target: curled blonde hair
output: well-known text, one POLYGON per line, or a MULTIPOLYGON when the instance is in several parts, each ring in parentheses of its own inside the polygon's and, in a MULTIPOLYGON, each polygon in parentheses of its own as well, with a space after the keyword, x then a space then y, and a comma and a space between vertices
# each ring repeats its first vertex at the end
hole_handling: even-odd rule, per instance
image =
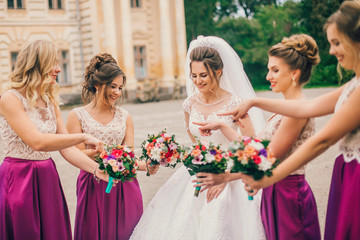
POLYGON ((35 106, 37 99, 40 97, 46 102, 54 101, 59 104, 59 87, 57 83, 53 83, 53 79, 50 75, 50 72, 58 62, 58 51, 54 43, 46 40, 36 40, 25 45, 19 53, 14 70, 9 76, 10 80, 10 84, 9 88, 20 90, 25 89, 25 96, 31 107, 35 106))

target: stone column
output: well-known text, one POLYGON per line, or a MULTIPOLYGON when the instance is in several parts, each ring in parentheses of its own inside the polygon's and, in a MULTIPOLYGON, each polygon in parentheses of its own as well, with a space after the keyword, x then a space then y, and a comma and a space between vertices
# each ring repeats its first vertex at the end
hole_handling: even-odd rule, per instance
POLYGON ((117 29, 116 28, 116 20, 115 15, 114 0, 102 0, 104 24, 103 27, 104 27, 105 41, 105 50, 109 53, 116 59, 118 58, 117 53, 118 46, 116 34, 117 29))
POLYGON ((179 83, 181 86, 185 86, 184 65, 187 51, 186 34, 185 16, 184 7, 184 1, 182 0, 175 0, 175 9, 176 33, 177 50, 178 78, 179 83))
POLYGON ((121 56, 118 56, 121 60, 124 71, 127 77, 126 87, 128 94, 128 100, 134 100, 136 93, 137 81, 135 77, 134 58, 133 32, 132 28, 131 17, 131 12, 130 1, 126 0, 120 0, 120 11, 119 13, 120 19, 118 31, 120 31, 121 40, 121 44, 120 48, 121 56))
POLYGON ((160 24, 160 36, 161 48, 162 70, 163 75, 162 82, 160 85, 162 88, 169 89, 171 94, 172 89, 174 84, 174 77, 175 73, 174 64, 174 56, 173 41, 172 34, 173 36, 172 27, 170 3, 170 0, 159 0, 160 24))

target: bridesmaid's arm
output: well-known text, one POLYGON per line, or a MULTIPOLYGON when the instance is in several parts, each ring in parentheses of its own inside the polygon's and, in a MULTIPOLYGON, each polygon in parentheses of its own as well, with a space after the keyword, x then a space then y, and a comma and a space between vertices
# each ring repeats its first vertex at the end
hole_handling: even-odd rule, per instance
POLYGON ((306 118, 317 117, 333 113, 337 101, 340 95, 346 84, 331 92, 310 100, 301 100, 297 99, 291 100, 286 100, 263 98, 255 98, 246 100, 242 102, 234 109, 228 112, 217 115, 223 116, 228 115, 233 115, 233 118, 237 120, 237 119, 241 118, 247 114, 248 110, 252 107, 257 107, 262 109, 266 111, 277 113, 282 115, 291 117, 296 118, 306 118))
POLYGON ((242 177, 243 181, 253 189, 265 188, 281 180, 286 177, 294 171, 318 156, 339 140, 352 131, 360 127, 360 108, 357 107, 360 101, 360 87, 358 87, 349 97, 338 111, 334 115, 321 131, 309 139, 303 144, 290 156, 281 163, 278 167, 273 170, 273 175, 270 177, 265 177, 258 181, 255 181, 248 176, 244 175, 242 177))
MULTIPOLYGON (((86 155, 80 150, 74 146, 70 147, 59 150, 60 154, 62 155, 64 159, 74 166, 90 173, 94 174, 98 177, 103 180, 108 181, 109 179, 108 175, 104 174, 98 167, 98 164, 86 155)), ((57 122, 57 134, 61 134, 72 135, 74 134, 68 134, 68 132, 62 119, 60 109, 57 105, 54 105, 57 122)))
MULTIPOLYGON (((56 151, 65 148, 69 147, 85 142, 89 144, 94 145, 98 148, 100 142, 96 139, 86 134, 81 133, 75 134, 59 134, 43 133, 39 131, 26 112, 21 102, 14 94, 8 92, 4 93, 0 99, 0 114, 4 116, 11 127, 17 135, 21 138, 24 143, 32 148, 37 151, 56 151)), ((55 108, 58 108, 56 104, 54 104, 55 108)))
MULTIPOLYGON (((80 121, 79 120, 74 111, 71 111, 69 114, 67 121, 66 127, 68 132, 72 134, 73 133, 83 133, 83 132, 80 121)), ((100 151, 96 151, 95 149, 86 149, 86 147, 84 143, 83 142, 75 146, 88 156, 93 159, 100 151)))

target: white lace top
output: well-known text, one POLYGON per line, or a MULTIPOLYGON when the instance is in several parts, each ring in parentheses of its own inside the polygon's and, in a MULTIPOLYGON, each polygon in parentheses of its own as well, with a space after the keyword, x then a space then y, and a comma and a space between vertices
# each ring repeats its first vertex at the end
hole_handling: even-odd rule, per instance
MULTIPOLYGON (((358 127, 351 132, 344 136, 340 141, 339 147, 340 153, 339 155, 343 154, 344 160, 345 162, 349 162, 355 159, 355 157, 360 164, 360 127, 358 127)), ((348 83, 342 92, 336 104, 335 108, 335 112, 337 112, 355 89, 360 86, 360 78, 355 77, 348 83)))
POLYGON ((229 111, 236 107, 243 100, 235 95, 226 96, 224 100, 219 102, 215 104, 208 105, 201 102, 195 94, 194 96, 186 98, 183 104, 184 113, 185 112, 189 113, 189 120, 185 119, 185 126, 186 130, 190 130, 191 134, 198 139, 199 139, 214 143, 215 145, 222 144, 223 146, 228 144, 230 141, 222 134, 220 130, 212 131, 212 134, 209 136, 201 136, 199 130, 199 126, 192 123, 193 122, 208 122, 217 121, 224 122, 230 126, 235 130, 239 129, 238 125, 232 121, 232 116, 218 116, 217 114, 229 111))
POLYGON ((73 109, 80 122, 83 132, 91 135, 97 138, 102 141, 107 145, 122 144, 125 136, 126 130, 126 120, 128 115, 127 111, 119 107, 116 107, 115 114, 113 118, 109 123, 105 124, 100 123, 94 119, 84 107, 80 107, 73 109))
MULTIPOLYGON (((29 146, 25 144, 19 136, 12 129, 7 121, 4 116, 0 115, 0 135, 3 140, 4 144, 4 157, 10 157, 23 159, 36 160, 44 160, 50 158, 51 156, 49 152, 36 151, 29 146)), ((28 101, 15 89, 12 89, 7 91, 9 91, 20 99, 26 112, 31 120, 35 125, 38 130, 42 133, 50 133, 55 134, 57 129, 57 124, 55 112, 54 107, 52 103, 47 104, 46 108, 36 107, 30 108, 28 101)))
MULTIPOLYGON (((296 141, 291 147, 289 151, 279 160, 283 161, 284 160, 294 152, 296 151, 296 149, 315 133, 315 120, 311 118, 304 127, 301 132, 296 141)), ((279 126, 282 118, 282 115, 274 114, 267 123, 266 126, 259 136, 260 138, 264 139, 271 140, 279 126)), ((301 175, 305 174, 305 169, 306 165, 293 172, 291 175, 301 175)))

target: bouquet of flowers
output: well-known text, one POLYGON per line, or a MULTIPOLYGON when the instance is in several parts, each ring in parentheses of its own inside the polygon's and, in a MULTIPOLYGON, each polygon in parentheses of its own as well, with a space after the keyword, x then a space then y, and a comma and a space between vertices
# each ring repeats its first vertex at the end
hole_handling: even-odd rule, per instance
MULTIPOLYGON (((275 158, 267 148, 269 141, 267 140, 260 140, 256 138, 251 138, 246 136, 242 136, 242 141, 234 141, 229 147, 229 158, 233 160, 233 166, 230 172, 241 172, 253 176, 254 180, 258 180, 265 176, 272 176, 272 170, 281 162, 275 158)), ((253 199, 250 195, 249 200, 253 199)))
MULTIPOLYGON (((210 144, 198 142, 197 144, 193 145, 191 149, 184 149, 184 154, 183 163, 187 168, 190 174, 190 175, 194 175, 199 172, 215 173, 216 174, 225 172, 227 165, 226 152, 222 151, 219 146, 214 146, 211 142, 210 144)), ((194 196, 198 197, 199 193, 201 187, 196 187, 195 191, 194 196)))
MULTIPOLYGON (((156 164, 160 164, 161 166, 174 168, 180 161, 180 153, 179 144, 175 140, 175 135, 171 135, 166 132, 166 130, 162 130, 158 135, 152 135, 148 134, 148 139, 142 142, 141 146, 142 152, 141 159, 146 161, 150 159, 152 165, 156 164)), ((147 176, 150 175, 148 171, 147 176)))
POLYGON ((128 181, 132 181, 132 178, 136 177, 137 164, 135 160, 135 155, 133 151, 129 147, 121 145, 114 146, 106 146, 103 152, 94 157, 99 164, 99 168, 109 174, 109 181, 106 189, 106 193, 110 193, 111 189, 113 185, 113 180, 118 180, 122 182, 128 181))

